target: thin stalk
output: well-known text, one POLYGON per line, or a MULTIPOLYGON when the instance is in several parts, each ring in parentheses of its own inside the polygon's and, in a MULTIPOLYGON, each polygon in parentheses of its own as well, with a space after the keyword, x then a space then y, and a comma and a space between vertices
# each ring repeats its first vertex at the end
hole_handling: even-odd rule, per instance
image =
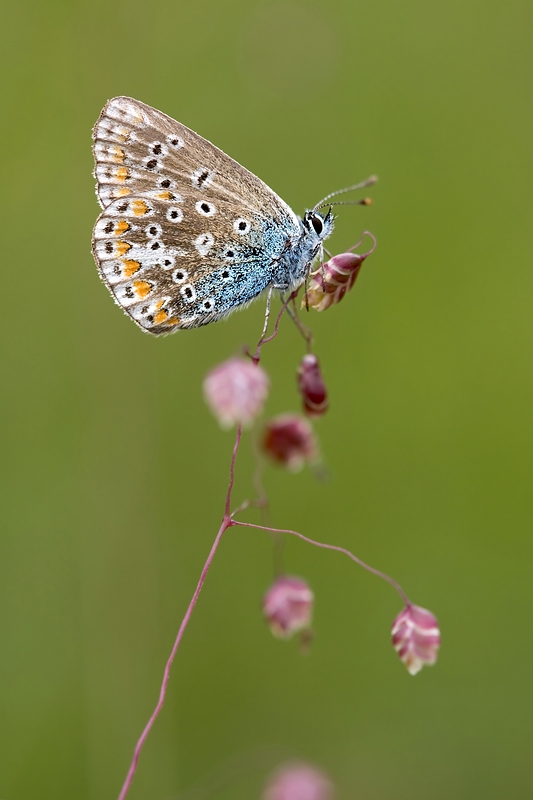
POLYGON ((332 550, 343 553, 367 571, 379 577, 389 583, 399 594, 406 606, 411 606, 412 604, 400 585, 392 578, 385 573, 370 566, 356 556, 345 548, 338 546, 316 541, 294 530, 274 528, 235 520, 234 524, 240 526, 253 528, 283 534, 287 534, 295 536, 308 543, 324 549, 332 550))
POLYGON ((169 657, 165 666, 158 702, 143 731, 135 747, 131 763, 125 780, 117 800, 122 800, 126 797, 134 777, 142 748, 163 706, 170 674, 170 670, 177 651, 197 601, 218 546, 225 531, 236 524, 230 514, 231 495, 234 483, 235 462, 242 434, 242 426, 238 426, 230 467, 230 477, 226 496, 225 511, 223 519, 208 556, 203 568, 196 588, 181 624, 169 657))

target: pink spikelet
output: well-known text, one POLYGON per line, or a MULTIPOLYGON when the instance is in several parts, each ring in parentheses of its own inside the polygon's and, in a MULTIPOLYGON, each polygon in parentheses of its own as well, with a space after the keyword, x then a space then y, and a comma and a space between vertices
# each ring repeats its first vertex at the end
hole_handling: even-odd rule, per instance
POLYGON ((305 414, 311 418, 315 418, 324 414, 328 408, 328 400, 326 387, 322 375, 317 357, 312 354, 305 354, 299 366, 297 375, 298 379, 298 386, 303 402, 303 409, 305 414))
POLYGON ((441 639, 437 619, 430 611, 415 605, 408 605, 395 619, 392 628, 392 643, 410 674, 415 675, 421 670, 424 665, 433 665, 436 661, 441 639))
POLYGON ((306 763, 293 763, 280 768, 270 779, 266 786, 262 795, 262 800, 334 800, 334 787, 329 778, 320 770, 306 763))
POLYGON ((260 366, 239 358, 231 358, 212 369, 205 378, 203 386, 205 399, 221 426, 225 428, 240 424, 246 426, 250 424, 262 410, 268 394, 269 381, 266 373, 260 366))
POLYGON ((309 586, 303 579, 289 576, 281 576, 272 585, 265 594, 263 601, 263 614, 274 636, 283 639, 288 639, 296 632, 310 628, 312 617, 314 598, 313 592, 309 586))
POLYGON ((353 286, 363 263, 368 256, 372 254, 377 244, 374 236, 370 233, 366 232, 373 240, 374 244, 369 251, 361 255, 351 252, 361 243, 358 243, 344 253, 332 257, 318 268, 312 275, 307 290, 302 299, 302 308, 309 307, 318 311, 322 311, 341 301, 344 296, 353 286))
POLYGON ((311 424, 304 418, 294 414, 282 414, 270 420, 265 426, 261 443, 262 450, 270 459, 292 471, 298 471, 307 463, 315 461, 318 456, 318 448, 311 424))

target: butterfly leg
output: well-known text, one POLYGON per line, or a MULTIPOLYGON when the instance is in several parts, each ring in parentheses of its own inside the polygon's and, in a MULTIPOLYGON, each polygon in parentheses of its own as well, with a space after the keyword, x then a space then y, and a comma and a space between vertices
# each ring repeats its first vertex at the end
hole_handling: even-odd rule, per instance
POLYGON ((263 340, 267 332, 270 314, 273 289, 274 287, 271 285, 268 290, 267 298, 266 302, 265 317, 264 324, 260 340, 263 340))
POLYGON ((312 331, 302 323, 297 314, 295 300, 298 292, 295 290, 286 302, 282 294, 281 297, 282 301, 286 307, 287 312, 301 335, 306 342, 308 350, 310 352, 313 341, 312 331))

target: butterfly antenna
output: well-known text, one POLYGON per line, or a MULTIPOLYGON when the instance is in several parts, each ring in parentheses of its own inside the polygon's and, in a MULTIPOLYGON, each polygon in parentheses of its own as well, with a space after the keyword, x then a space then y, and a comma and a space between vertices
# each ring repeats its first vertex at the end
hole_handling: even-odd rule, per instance
MULTIPOLYGON (((339 190, 337 190, 329 194, 325 197, 314 207, 313 211, 315 211, 327 204, 330 199, 339 195, 364 188, 372 185, 376 183, 378 179, 376 175, 373 175, 364 181, 339 190)), ((371 201, 367 197, 362 201, 341 201, 332 203, 329 205, 346 204, 358 204, 369 205, 371 201)))
POLYGON ((360 200, 348 201, 336 201, 329 203, 323 204, 331 207, 339 205, 361 205, 368 206, 372 205, 372 198, 366 197, 360 200))

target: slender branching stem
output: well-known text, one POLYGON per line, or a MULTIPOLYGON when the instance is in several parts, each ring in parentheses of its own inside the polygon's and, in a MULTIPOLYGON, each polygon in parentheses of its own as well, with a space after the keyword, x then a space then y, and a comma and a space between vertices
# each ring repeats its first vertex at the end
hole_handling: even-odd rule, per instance
POLYGON ((310 544, 326 549, 337 551, 346 555, 364 569, 388 582, 399 594, 406 606, 412 605, 402 588, 396 581, 385 573, 370 566, 356 556, 348 550, 340 546, 319 542, 308 537, 294 530, 274 528, 240 521, 235 521, 235 525, 273 532, 280 534, 286 534, 295 536, 310 544))
POLYGON ((118 800, 125 800, 136 771, 141 750, 163 706, 166 694, 172 664, 197 601, 215 554, 225 531, 235 524, 231 516, 231 495, 234 483, 235 463, 242 434, 242 426, 238 426, 237 432, 230 465, 230 477, 227 491, 224 516, 202 571, 194 593, 181 624, 169 657, 165 666, 158 701, 135 747, 131 763, 124 783, 119 796, 118 800))

